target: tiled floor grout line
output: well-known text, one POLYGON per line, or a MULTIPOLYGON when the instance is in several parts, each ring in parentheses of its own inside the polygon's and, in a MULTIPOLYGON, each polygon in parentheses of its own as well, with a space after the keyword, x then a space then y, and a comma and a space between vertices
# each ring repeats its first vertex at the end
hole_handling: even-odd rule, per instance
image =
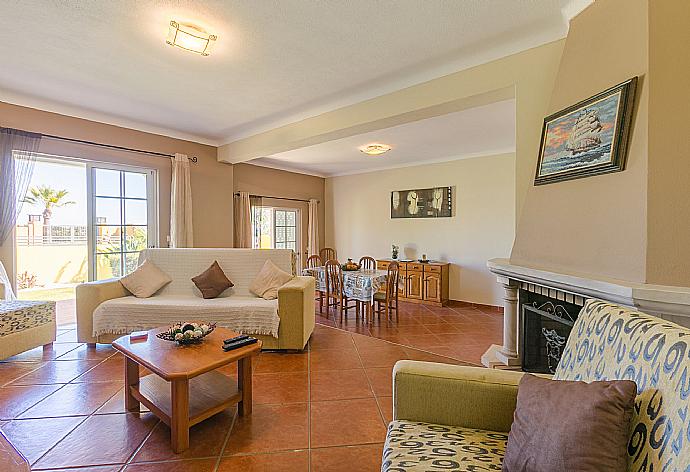
POLYGON ((228 443, 239 414, 238 410, 236 409, 233 415, 233 418, 231 422, 230 427, 228 431, 225 436, 220 452, 213 469, 213 472, 217 472, 223 459, 228 443))
POLYGON ((84 416, 82 420, 78 423, 65 434, 51 447, 31 464, 33 470, 34 465, 40 462, 40 460, 48 454, 70 434, 78 427, 86 421, 90 416, 84 416))
MULTIPOLYGON (((430 354, 447 358, 451 360, 463 362, 475 366, 482 366, 474 360, 469 360, 459 356, 454 356, 450 354, 440 354, 428 348, 422 348, 389 340, 375 335, 370 330, 367 326, 367 333, 352 331, 346 328, 344 324, 336 326, 332 326, 324 323, 317 319, 317 323, 323 326, 337 329, 348 332, 352 334, 358 334, 371 337, 407 348, 418 350, 430 354)), ((490 315, 474 307, 468 307, 478 314, 495 319, 499 319, 503 316, 502 314, 490 315)), ((417 308, 427 314, 436 314, 431 307, 424 305, 416 305, 417 308)), ((433 333, 426 328, 426 324, 423 323, 419 325, 409 325, 410 327, 415 326, 425 329, 428 333, 438 337, 436 333, 433 333)), ((461 318, 464 314, 449 306, 442 309, 449 309, 461 318)), ((449 324, 451 323, 442 319, 440 324, 449 324)), ((407 325, 398 325, 401 326, 409 326, 407 325)), ((443 345, 438 347, 444 347, 443 345)))
POLYGON ((312 403, 311 392, 311 350, 310 339, 307 342, 308 351, 307 349, 307 399, 308 403, 307 408, 307 428, 308 450, 307 454, 308 464, 308 471, 311 472, 311 451, 312 447, 311 440, 311 407, 312 403))
MULTIPOLYGON (((54 449, 70 434, 90 418, 96 415, 98 410, 104 406, 112 398, 119 393, 119 389, 98 407, 93 410, 89 415, 84 416, 84 419, 80 422, 66 434, 33 463, 38 463, 39 461, 54 449)), ((90 369, 89 369, 78 376, 73 380, 89 372, 104 363, 106 360, 111 358, 113 356, 109 356, 96 364, 90 369)), ((148 434, 131 457, 133 458, 153 431, 158 423, 156 423, 151 429, 148 434)), ((62 387, 44 398, 37 403, 39 403, 63 388, 69 384, 64 384, 62 387)), ((83 416, 81 415, 74 415, 74 417, 83 416)), ((31 408, 29 408, 22 413, 23 414, 31 408)), ((113 413, 116 414, 122 414, 124 413, 113 413)), ((129 414, 127 411, 124 414, 129 414)))
MULTIPOLYGON (((382 341, 388 343, 392 345, 398 346, 404 349, 411 349, 440 357, 443 357, 455 361, 459 361, 475 366, 481 367, 480 365, 466 360, 448 356, 448 355, 439 354, 425 349, 411 346, 384 339, 379 338, 375 336, 367 336, 382 341)), ((350 334, 361 334, 359 333, 352 333, 346 330, 341 329, 341 328, 323 325, 324 327, 328 328, 335 329, 346 332, 350 334)), ((353 369, 341 369, 344 370, 355 370, 353 369)), ((337 348, 335 349, 329 349, 332 350, 338 350, 337 348)), ((329 350, 328 348, 323 350, 329 350)), ((368 335, 361 335, 364 336, 368 335)))
MULTIPOLYGON (((385 403, 389 403, 390 395, 378 395, 374 388, 375 384, 379 386, 382 393, 387 393, 387 388, 384 383, 383 366, 378 371, 372 370, 371 375, 365 366, 365 356, 372 365, 380 364, 372 362, 376 357, 361 355, 362 350, 369 350, 369 343, 354 335, 364 336, 382 344, 372 344, 371 347, 395 346, 400 348, 404 351, 401 355, 411 356, 405 358, 413 358, 426 359, 426 354, 434 357, 427 358, 433 362, 443 362, 446 358, 450 364, 458 361, 467 364, 473 364, 457 355, 440 354, 434 351, 434 347, 422 348, 411 345, 412 342, 427 345, 434 343, 434 338, 446 344, 438 346, 440 352, 454 352, 450 347, 454 342, 454 338, 450 336, 443 337, 442 334, 454 334, 471 336, 475 333, 472 327, 474 323, 473 315, 482 320, 492 321, 498 321, 502 315, 487 314, 477 308, 469 307, 472 311, 461 308, 447 307, 447 309, 435 309, 421 305, 417 305, 409 313, 411 323, 420 323, 398 325, 393 321, 382 320, 371 325, 359 322, 355 323, 351 318, 347 324, 339 323, 334 326, 329 323, 322 323, 317 314, 317 330, 328 328, 335 329, 337 333, 347 333, 350 341, 354 346, 359 363, 358 368, 349 370, 359 370, 363 371, 370 396, 360 396, 360 392, 364 386, 363 379, 359 381, 359 391, 354 391, 346 398, 334 398, 318 401, 325 403, 354 400, 374 399, 379 416, 379 420, 375 419, 375 412, 368 421, 373 422, 382 421, 383 425, 387 424, 386 413, 387 409, 385 403), (466 320, 470 323, 467 334, 461 330, 456 333, 439 326, 436 331, 426 326, 452 324, 456 314, 458 328, 462 328, 461 324, 466 320), (415 336, 414 328, 425 331, 419 334, 430 334, 434 336, 421 337, 406 344, 407 336, 411 339, 415 336), (378 336, 386 334, 386 328, 390 328, 391 337, 393 341, 378 336), (403 334, 396 330, 401 329, 403 334), (446 351, 440 349, 446 347, 446 351)), ((28 407, 8 421, 20 421, 27 420, 17 418, 43 401, 60 391, 67 385, 99 384, 112 382, 113 379, 101 381, 90 381, 84 382, 79 380, 115 357, 118 353, 112 353, 103 358, 91 359, 87 358, 92 354, 87 353, 85 358, 76 357, 75 359, 63 359, 71 354, 74 356, 77 350, 82 349, 83 343, 77 343, 73 341, 67 341, 78 345, 52 359, 33 360, 29 359, 10 361, 19 364, 23 362, 36 363, 36 367, 12 380, 14 382, 47 365, 57 366, 60 361, 74 360, 95 361, 94 365, 64 384, 34 384, 21 386, 27 388, 40 385, 50 385, 56 387, 56 390, 46 395, 28 407)), ((260 451, 244 453, 234 453, 230 456, 249 456, 300 452, 307 455, 307 470, 312 470, 312 452, 317 450, 339 448, 354 448, 376 444, 383 441, 364 442, 355 444, 347 444, 313 447, 312 442, 312 401, 311 392, 312 356, 311 339, 305 351, 306 359, 307 431, 307 449, 289 449, 277 451, 260 451)), ((225 455, 230 447, 239 417, 235 409, 228 430, 223 435, 219 435, 222 441, 218 455, 188 458, 176 456, 167 459, 153 460, 144 460, 141 464, 156 464, 185 462, 189 459, 198 460, 205 460, 209 462, 209 470, 216 472, 220 470, 225 455)), ((65 439, 72 434, 88 420, 97 416, 120 414, 132 414, 118 411, 98 413, 107 404, 123 392, 119 388, 96 408, 86 415, 78 414, 61 416, 56 418, 82 418, 74 426, 54 436, 61 438, 46 450, 39 458, 34 460, 34 464, 39 463, 46 455, 65 444, 65 439)), ((125 470, 130 466, 140 462, 134 462, 135 458, 143 449, 161 423, 157 420, 142 440, 123 463, 106 464, 119 468, 121 472, 125 470)), ((257 368, 253 372, 258 376, 297 373, 283 367, 282 361, 274 365, 269 362, 269 358, 265 358, 269 372, 257 373, 257 368)), ((336 351, 344 349, 337 347, 338 335, 331 335, 324 331, 320 331, 325 337, 319 341, 325 346, 316 350, 327 351, 332 350, 336 351)), ((337 367, 341 364, 332 362, 339 356, 330 354, 323 359, 327 362, 322 365, 328 369, 315 371, 318 372, 338 372, 344 370, 337 367)), ((48 469, 88 469, 96 466, 79 466, 62 465, 48 469)), ((304 402, 282 402, 276 403, 277 399, 270 403, 262 403, 261 406, 280 405, 292 405, 304 402)), ((490 337, 481 333, 481 329, 478 329, 477 345, 483 344, 480 338, 486 340, 490 337)), ((478 326, 488 332, 494 328, 488 321, 484 326, 478 326)), ((94 378, 99 379, 103 377, 103 373, 117 366, 113 364, 94 378)), ((65 340, 72 330, 59 333, 65 340)), ((471 348, 465 351, 468 356, 473 356, 471 348)), ((258 359, 257 367, 261 365, 262 359, 258 359)), ((22 367, 17 367, 14 372, 21 371, 22 367)), ((16 394, 23 394, 22 390, 16 390, 16 394)), ((123 460, 112 456, 110 459, 123 460)), ((400 313, 402 318, 408 313, 400 313)), ((51 371, 46 371, 49 375, 53 375, 51 371)), ((70 367, 63 372, 69 372, 70 367)), ((39 417, 49 419, 54 417, 39 417)), ((371 365, 370 369, 377 369, 371 365)), ((10 386, 9 382, 3 386, 10 386)), ((359 438, 360 442, 366 438, 359 438)), ((318 460, 316 454, 313 459, 318 460)), ((273 396, 266 399, 272 400, 273 396)), ((38 390, 39 395, 43 392, 38 390)))
MULTIPOLYGON (((59 388, 42 398, 32 405, 21 412, 14 418, 9 421, 20 420, 19 416, 20 416, 47 398, 51 396, 65 387, 68 384, 62 384, 59 388)), ((26 386, 20 386, 28 388, 33 387, 30 385, 26 386)), ((81 415, 72 415, 75 416, 83 416, 81 415)), ((30 418, 25 418, 28 419, 30 418)))
POLYGON ((377 409, 382 420, 385 426, 386 424, 386 420, 381 410, 380 405, 377 399, 377 396, 370 378, 364 365, 363 360, 356 342, 354 340, 354 335, 350 334, 351 339, 353 343, 363 371, 371 392, 373 396, 375 402, 377 406, 377 409))
MULTIPOLYGON (((125 462, 121 470, 125 469, 130 463, 136 455, 143 447, 143 446, 153 433, 156 428, 162 422, 158 419, 155 424, 151 428, 143 440, 139 445, 132 453, 125 462)), ((128 412, 124 412, 125 415, 131 414, 133 413, 128 412)), ((140 412, 139 415, 146 414, 140 412)), ((90 417, 95 415, 95 413, 90 416, 90 417)), ((106 404, 104 403, 101 407, 106 404)))

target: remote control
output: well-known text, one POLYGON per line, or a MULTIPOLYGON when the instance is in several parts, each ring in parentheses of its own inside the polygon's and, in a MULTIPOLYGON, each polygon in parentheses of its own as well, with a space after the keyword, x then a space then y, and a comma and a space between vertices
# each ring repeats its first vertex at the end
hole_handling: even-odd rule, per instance
POLYGON ((234 343, 228 344, 223 345, 223 350, 227 352, 228 351, 232 350, 252 344, 257 342, 259 340, 255 338, 246 338, 248 339, 241 340, 234 343))
POLYGON ((245 334, 224 340, 224 344, 228 344, 241 340, 249 338, 249 336, 245 334))

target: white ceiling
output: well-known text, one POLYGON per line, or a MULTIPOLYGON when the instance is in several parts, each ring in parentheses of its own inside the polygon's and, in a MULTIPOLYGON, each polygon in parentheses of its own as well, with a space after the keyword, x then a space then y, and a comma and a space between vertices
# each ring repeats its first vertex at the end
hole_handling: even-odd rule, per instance
POLYGON ((592 0, 324 0, 317 2, 306 0, 81 0, 0 0, 0 100, 113 124, 213 144, 219 144, 389 92, 566 36, 567 20, 592 0), (164 45, 169 19, 196 23, 219 36, 211 57, 203 57, 164 45))
POLYGON ((325 177, 439 162, 464 158, 493 155, 515 151, 515 100, 507 100, 487 105, 345 138, 274 155, 269 158, 261 158, 250 161, 254 164, 316 175, 325 177), (392 150, 380 156, 368 156, 359 151, 358 147, 372 142, 383 143, 393 146, 392 150))

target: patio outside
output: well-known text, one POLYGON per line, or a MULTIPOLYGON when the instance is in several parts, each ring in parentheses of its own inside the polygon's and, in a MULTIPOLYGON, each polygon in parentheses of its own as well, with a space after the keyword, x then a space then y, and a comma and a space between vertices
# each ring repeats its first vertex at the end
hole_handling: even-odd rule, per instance
POLYGON ((86 170, 84 164, 57 159, 39 158, 36 162, 28 192, 17 221, 15 236, 16 243, 17 295, 19 299, 56 301, 57 319, 58 325, 75 323, 75 287, 88 279, 87 215, 86 206, 86 170))

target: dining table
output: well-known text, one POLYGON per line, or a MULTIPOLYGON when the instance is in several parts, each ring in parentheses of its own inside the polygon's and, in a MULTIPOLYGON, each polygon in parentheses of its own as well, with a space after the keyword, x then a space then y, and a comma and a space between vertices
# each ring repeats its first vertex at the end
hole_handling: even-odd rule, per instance
MULTIPOLYGON (((365 315, 369 314, 369 321, 372 318, 374 295, 385 285, 387 277, 387 271, 374 269, 360 269, 358 270, 343 270, 343 292, 346 297, 351 300, 355 300, 364 304, 365 308, 365 315)), ((327 288, 326 273, 325 266, 318 266, 303 269, 303 275, 315 277, 315 282, 316 290, 326 292, 327 288)))

